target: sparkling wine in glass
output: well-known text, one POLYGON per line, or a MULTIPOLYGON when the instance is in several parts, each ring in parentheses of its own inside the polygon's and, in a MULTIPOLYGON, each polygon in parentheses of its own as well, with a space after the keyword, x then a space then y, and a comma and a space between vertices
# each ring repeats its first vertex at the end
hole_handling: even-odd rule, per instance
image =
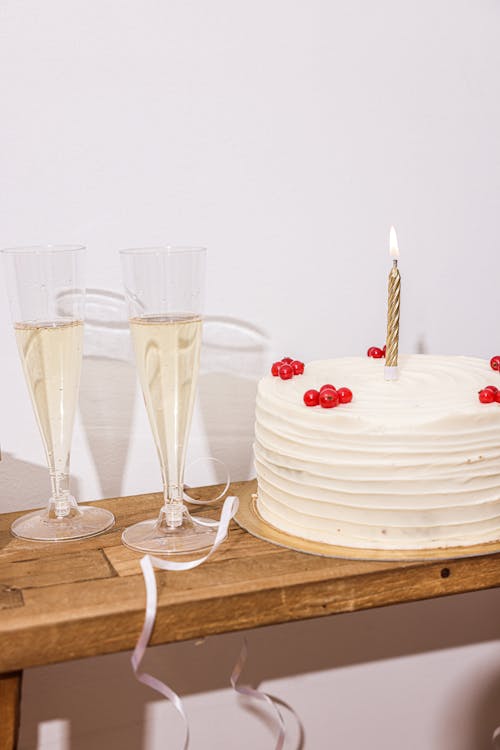
POLYGON ((159 517, 138 523, 126 529, 122 537, 124 544, 133 549, 154 554, 173 554, 188 553, 208 547, 213 543, 216 533, 213 527, 190 515, 183 501, 185 459, 198 379, 202 330, 202 313, 206 250, 200 249, 166 247, 121 251, 124 285, 129 308, 131 334, 135 353, 136 365, 146 408, 161 467, 164 501, 159 517))
POLYGON ((40 541, 62 541, 96 535, 111 527, 114 522, 113 514, 103 508, 79 506, 69 490, 69 469, 71 442, 78 397, 83 345, 84 289, 82 279, 83 248, 76 246, 48 246, 5 249, 3 253, 7 276, 7 287, 17 344, 25 377, 45 451, 50 476, 51 494, 47 507, 20 517, 13 523, 11 530, 14 535, 26 539, 40 541))

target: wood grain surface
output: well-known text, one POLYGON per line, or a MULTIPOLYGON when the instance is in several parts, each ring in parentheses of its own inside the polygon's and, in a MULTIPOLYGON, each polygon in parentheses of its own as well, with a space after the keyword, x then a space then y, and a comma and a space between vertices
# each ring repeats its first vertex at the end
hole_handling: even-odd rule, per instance
POLYGON ((0 748, 3 750, 16 750, 19 732, 21 695, 22 671, 0 675, 0 748))
MULTIPOLYGON (((151 643, 159 644, 254 627, 500 586, 500 554, 487 554, 468 559, 433 562, 367 562, 317 557, 278 547, 254 537, 232 523, 229 537, 207 563, 189 572, 157 572, 160 608, 151 643)), ((29 667, 130 649, 135 645, 144 618, 145 592, 139 565, 140 555, 121 545, 121 530, 132 523, 156 515, 162 501, 160 493, 99 501, 116 515, 117 526, 103 535, 84 540, 54 544, 29 542, 11 537, 9 527, 19 513, 0 515, 0 672, 5 673, 29 667)), ((247 498, 255 491, 255 482, 233 483, 231 493, 247 498)), ((217 518, 221 504, 194 512, 217 518)), ((213 487, 199 490, 198 497, 213 497, 213 487)))

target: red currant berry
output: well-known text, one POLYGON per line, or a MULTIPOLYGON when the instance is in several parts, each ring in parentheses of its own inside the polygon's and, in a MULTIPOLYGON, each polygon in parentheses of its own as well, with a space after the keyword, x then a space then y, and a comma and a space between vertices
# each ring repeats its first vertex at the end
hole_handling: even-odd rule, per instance
POLYGON ((314 389, 310 389, 304 393, 303 399, 306 406, 311 407, 317 406, 319 403, 319 399, 320 395, 318 391, 314 389))
POLYGON ((487 389, 484 389, 479 392, 479 399, 481 403, 486 404, 491 403, 496 400, 495 399, 495 395, 492 391, 487 389))
POLYGON ((279 377, 284 380, 287 380, 292 378, 294 373, 293 374, 293 369, 291 365, 284 363, 286 364, 282 364, 279 370, 279 377))
POLYGON ((385 358, 386 354, 386 346, 385 344, 382 350, 383 351, 383 355, 385 358))
POLYGON ((319 402, 322 408, 332 408, 338 406, 339 402, 339 396, 336 390, 330 389, 326 389, 320 392, 319 398, 319 402))
POLYGON ((490 361, 490 365, 493 370, 498 371, 500 368, 500 356, 498 355, 493 357, 492 357, 490 361))
POLYGON ((334 386, 330 384, 326 384, 320 387, 320 395, 324 390, 328 390, 330 389, 335 391, 336 390, 335 386, 334 386))
POLYGON ((496 395, 499 391, 498 387, 497 387, 493 385, 489 385, 487 386, 486 386, 485 390, 490 390, 494 393, 495 397, 496 395))
POLYGON ((495 395, 495 399, 497 403, 500 403, 500 391, 498 391, 495 395))
POLYGON ((377 348, 375 347, 370 347, 367 351, 367 356, 369 357, 373 357, 373 351, 377 348))
POLYGON ((273 376, 277 376, 279 375, 279 371, 282 365, 282 363, 280 362, 274 362, 271 368, 271 372, 273 376))
POLYGON ((338 393, 340 403, 343 404, 350 403, 352 400, 353 395, 351 390, 349 388, 343 387, 338 389, 337 393, 338 393))
POLYGON ((383 350, 377 347, 372 347, 372 358, 378 359, 384 357, 384 353, 383 350))
POLYGON ((303 374, 304 370, 304 363, 300 361, 296 360, 291 363, 291 364, 294 374, 294 375, 298 375, 303 374))
POLYGON ((283 357, 285 358, 282 358, 281 362, 285 364, 290 364, 294 361, 292 358, 288 357, 283 357))

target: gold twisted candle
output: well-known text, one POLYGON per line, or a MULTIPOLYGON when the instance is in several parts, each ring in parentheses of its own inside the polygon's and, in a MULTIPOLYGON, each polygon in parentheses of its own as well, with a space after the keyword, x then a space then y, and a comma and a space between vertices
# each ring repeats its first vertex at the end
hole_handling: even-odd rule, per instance
POLYGON ((401 278, 398 268, 398 263, 399 253, 396 233, 394 227, 391 227, 390 234, 390 253, 393 260, 393 266, 389 275, 388 286, 388 307, 387 326, 386 349, 385 380, 393 380, 397 378, 399 332, 401 278))

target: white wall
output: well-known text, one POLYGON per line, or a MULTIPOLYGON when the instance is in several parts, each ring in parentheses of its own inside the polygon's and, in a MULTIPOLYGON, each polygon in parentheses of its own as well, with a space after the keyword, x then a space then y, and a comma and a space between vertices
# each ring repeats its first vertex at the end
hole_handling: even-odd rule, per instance
MULTIPOLYGON (((0 5, 0 246, 45 242, 79 242, 88 245, 88 285, 93 291, 79 419, 73 446, 74 485, 81 500, 158 489, 159 474, 131 363, 126 326, 110 324, 122 319, 117 248, 156 243, 205 244, 210 251, 206 341, 198 410, 192 434, 192 458, 212 453, 228 461, 235 479, 252 475, 250 449, 255 381, 276 356, 323 357, 358 352, 383 341, 389 224, 398 227, 403 278, 402 349, 489 356, 498 352, 500 179, 499 8, 497 0, 378 0, 274 0, 246 2, 179 0, 4 0, 0 5)), ((500 716, 499 595, 493 592, 264 630, 251 634, 254 676, 297 706, 306 723, 306 747, 467 750, 489 747, 488 733, 500 716)), ((125 655, 27 672, 21 748, 57 748, 110 747, 156 749, 165 735, 175 737, 176 718, 132 679, 125 655), (79 705, 69 705, 67 684, 77 691, 79 705)), ((272 747, 271 737, 259 717, 240 708, 223 687, 239 637, 224 635, 195 651, 187 644, 154 650, 156 666, 186 693, 195 732, 194 747, 272 747), (198 657, 203 677, 191 666, 198 657)), ((43 456, 21 375, 3 293, 0 297, 0 436, 3 452, 0 474, 1 510, 30 507, 48 492, 43 456)), ((201 482, 214 478, 201 463, 189 478, 201 482)))

